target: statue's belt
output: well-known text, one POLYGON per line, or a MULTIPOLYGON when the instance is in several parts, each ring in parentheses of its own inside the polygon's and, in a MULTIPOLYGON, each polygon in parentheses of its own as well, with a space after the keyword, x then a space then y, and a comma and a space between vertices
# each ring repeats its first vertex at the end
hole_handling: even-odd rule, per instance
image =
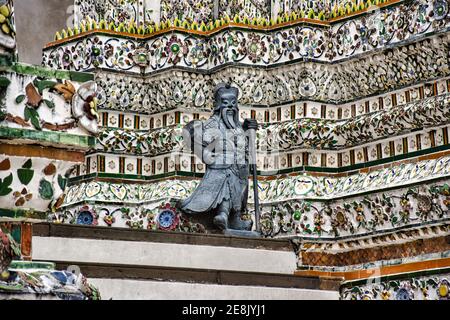
POLYGON ((217 164, 213 164, 215 165, 208 165, 207 167, 208 169, 217 170, 225 170, 230 169, 234 173, 239 176, 239 177, 244 178, 248 177, 249 173, 249 167, 245 165, 239 166, 232 165, 228 165, 222 164, 224 165, 217 164))

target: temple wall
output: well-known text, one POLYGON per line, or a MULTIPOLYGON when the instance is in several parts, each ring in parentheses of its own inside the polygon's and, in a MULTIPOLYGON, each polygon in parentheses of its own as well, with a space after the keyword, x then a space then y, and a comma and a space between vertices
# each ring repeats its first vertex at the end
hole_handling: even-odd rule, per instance
MULTIPOLYGON (((17 156, 22 146, 4 146, 5 157, 0 159, 0 200, 3 217, 25 217, 49 221, 49 225, 23 225, 22 255, 36 261, 54 261, 59 271, 77 265, 100 289, 104 298, 182 298, 200 290, 203 296, 228 299, 247 293, 256 299, 282 297, 288 293, 253 288, 273 280, 274 287, 311 289, 306 280, 315 276, 320 290, 328 290, 321 281, 332 278, 342 299, 450 299, 450 64, 450 1, 441 0, 93 0, 58 1, 16 0, 20 61, 40 63, 40 47, 54 39, 44 50, 43 64, 48 70, 15 64, 16 38, 5 24, 2 62, 7 68, 0 80, 4 96, 0 108, 3 136, 11 140, 22 134, 32 142, 56 143, 45 155, 50 159, 36 160, 36 153, 17 156), (178 200, 187 198, 196 188, 207 167, 183 145, 182 127, 190 122, 210 118, 215 85, 225 82, 239 89, 240 120, 251 118, 259 122, 256 163, 258 179, 261 235, 260 242, 290 240, 288 249, 267 255, 256 242, 240 247, 204 223, 177 210, 178 200), (55 148, 77 146, 77 164, 70 172, 66 166, 73 158, 55 148), (75 25, 62 30, 74 10, 75 25), (224 282, 226 272, 239 275, 224 282), (61 125, 61 114, 70 121, 61 125), (256 277, 267 271, 266 279, 256 277)), ((248 216, 253 215, 256 201, 250 191, 248 216)), ((14 19, 13 10, 0 12, 10 24, 14 19)), ((299 299, 306 295, 296 291, 299 299)))
POLYGON ((73 0, 21 0, 15 2, 15 7, 18 48, 19 52, 19 60, 22 62, 40 65, 42 58, 42 49, 45 44, 53 40, 55 31, 59 30, 66 27, 66 22, 70 17, 71 13, 67 13, 68 9, 73 9, 73 0))

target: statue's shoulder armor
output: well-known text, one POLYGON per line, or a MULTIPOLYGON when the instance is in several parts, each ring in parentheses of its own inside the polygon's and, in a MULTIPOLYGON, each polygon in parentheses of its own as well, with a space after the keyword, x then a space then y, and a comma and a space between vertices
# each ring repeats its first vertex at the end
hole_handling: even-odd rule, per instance
POLYGON ((203 126, 204 130, 211 129, 215 129, 219 127, 218 120, 213 117, 204 122, 203 126))

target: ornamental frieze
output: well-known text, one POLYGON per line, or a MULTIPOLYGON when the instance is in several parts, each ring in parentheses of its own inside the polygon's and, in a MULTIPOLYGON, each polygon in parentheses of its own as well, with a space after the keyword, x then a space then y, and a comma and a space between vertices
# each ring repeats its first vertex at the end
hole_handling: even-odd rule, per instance
MULTIPOLYGON (((349 172, 365 167, 371 167, 387 163, 396 159, 417 159, 417 156, 426 156, 441 150, 449 150, 449 145, 444 141, 449 133, 449 127, 442 127, 427 131, 418 131, 393 139, 388 139, 364 145, 354 149, 345 149, 341 151, 319 150, 297 150, 288 152, 262 153, 257 154, 257 168, 261 176, 271 176, 288 173, 303 172, 307 167, 309 171, 324 171, 330 174, 349 172)), ((161 136, 160 139, 176 150, 169 151, 167 147, 163 145, 157 147, 153 146, 152 155, 145 149, 149 146, 146 141, 139 141, 126 130, 119 130, 118 134, 109 136, 103 141, 105 145, 97 145, 97 152, 86 157, 86 161, 73 171, 70 178, 76 180, 84 177, 105 176, 123 178, 125 174, 128 180, 149 181, 178 174, 184 174, 202 176, 205 170, 205 165, 197 158, 192 156, 190 152, 179 151, 182 147, 182 141, 172 140, 172 136, 161 136), (122 141, 121 136, 129 136, 122 141), (143 150, 146 154, 140 154, 143 150)), ((138 139, 142 140, 142 136, 138 139)))
MULTIPOLYGON (((450 116, 449 106, 450 100, 450 93, 428 98, 421 101, 410 103, 360 116, 353 119, 338 121, 307 119, 292 120, 274 124, 266 125, 257 131, 257 149, 261 154, 278 152, 282 153, 298 149, 340 150, 370 143, 374 140, 384 139, 408 133, 412 130, 445 125, 449 122, 450 116)), ((139 155, 153 156, 171 152, 189 152, 183 148, 183 130, 181 124, 147 131, 112 129, 103 128, 98 136, 97 147, 98 151, 139 155)), ((423 140, 424 148, 427 144, 423 140)), ((436 145, 436 141, 429 142, 436 145)))
POLYGON ((262 233, 271 237, 290 235, 329 237, 352 236, 357 234, 370 233, 374 231, 393 229, 410 225, 419 225, 426 222, 448 221, 450 205, 450 188, 448 184, 416 187, 405 189, 397 189, 393 192, 387 193, 374 193, 363 197, 353 198, 345 201, 339 200, 324 203, 304 201, 295 201, 283 202, 273 206, 270 210, 264 210, 261 218, 262 228, 262 233))
MULTIPOLYGON (((88 19, 92 19, 98 21, 102 19, 108 22, 116 21, 119 22, 132 21, 142 23, 145 21, 149 21, 153 17, 152 12, 152 6, 147 6, 147 8, 143 5, 144 1, 130 0, 125 1, 111 0, 74 0, 74 8, 75 22, 79 22, 88 19)), ((146 0, 145 2, 151 3, 146 0)))
MULTIPOLYGON (((421 161, 416 163, 404 163, 394 167, 375 170, 369 173, 362 173, 341 177, 319 177, 311 175, 281 176, 274 180, 259 180, 261 202, 265 204, 303 199, 330 200, 346 196, 353 196, 366 192, 372 192, 389 187, 403 187, 408 184, 428 181, 434 179, 446 177, 450 172, 450 157, 446 156, 439 159, 421 161)), ((132 204, 144 203, 167 198, 182 198, 188 196, 197 185, 197 180, 175 180, 160 181, 146 184, 112 184, 105 182, 93 181, 72 185, 68 188, 64 204, 65 206, 75 204, 82 201, 125 202, 132 204)))
MULTIPOLYGON (((330 174, 347 172, 357 170, 363 167, 373 167, 399 158, 414 159, 419 155, 425 156, 440 150, 449 150, 449 145, 444 141, 448 133, 449 127, 440 127, 427 132, 416 132, 394 139, 390 139, 364 145, 354 149, 338 151, 322 150, 297 150, 289 152, 271 153, 257 153, 257 168, 261 176, 270 176, 287 173, 303 172, 307 166, 309 171, 324 171, 330 174)), ((122 178, 126 175, 127 179, 140 181, 145 180, 153 180, 178 174, 185 174, 202 176, 205 170, 205 165, 197 158, 186 152, 170 150, 165 146, 152 147, 152 155, 146 150, 148 146, 147 142, 136 139, 126 131, 120 130, 117 135, 112 135, 104 141, 105 145, 97 145, 97 152, 86 157, 85 163, 77 167, 72 173, 71 178, 76 179, 83 177, 113 175, 118 178, 122 178), (121 136, 129 136, 121 141, 121 136), (144 151, 148 154, 139 154, 144 151)), ((172 136, 164 137, 159 138, 175 149, 180 150, 182 146, 181 141, 171 140, 172 136)))
MULTIPOLYGON (((447 79, 440 80, 426 83, 377 96, 373 96, 356 102, 342 105, 320 103, 309 101, 273 106, 269 108, 259 106, 245 105, 240 106, 240 116, 241 120, 249 118, 254 114, 255 119, 261 124, 274 124, 290 120, 307 118, 329 120, 343 120, 358 117, 384 109, 388 110, 394 107, 413 102, 418 102, 429 97, 446 94, 449 90, 449 83, 447 79)), ((129 112, 140 102, 140 95, 138 91, 134 91, 134 87, 142 89, 141 83, 132 81, 124 81, 124 78, 109 76, 117 80, 114 88, 108 100, 112 99, 113 103, 105 103, 105 90, 97 94, 99 102, 104 109, 99 111, 101 121, 100 125, 104 127, 141 130, 155 129, 176 124, 186 124, 193 120, 195 114, 202 120, 207 119, 210 114, 211 110, 177 108, 169 111, 152 114, 129 112), (130 108, 121 112, 108 110, 118 104, 123 104, 130 108), (127 93, 126 86, 130 87, 136 95, 132 98, 127 93)), ((173 95, 180 99, 186 98, 187 91, 176 85, 173 95)), ((100 74, 96 81, 104 78, 100 74)), ((145 105, 155 111, 150 105, 145 105)))
POLYGON ((49 70, 24 66, 17 66, 24 74, 15 73, 10 71, 0 74, 1 85, 2 89, 0 112, 0 125, 12 128, 42 131, 58 131, 83 136, 98 134, 98 120, 96 92, 97 86, 94 81, 79 83, 66 79, 56 79, 49 70), (50 77, 39 77, 25 74, 30 73, 40 73, 48 73, 50 77))
POLYGON ((182 129, 181 125, 176 127, 163 128, 159 130, 154 130, 150 132, 142 132, 131 130, 103 129, 102 132, 98 135, 97 146, 97 150, 102 151, 118 153, 127 153, 135 155, 143 155, 152 156, 174 151, 182 150, 183 146, 182 129))
POLYGON ((137 77, 127 77, 105 72, 98 73, 96 79, 101 91, 99 104, 102 109, 123 110, 145 113, 156 113, 181 108, 198 112, 211 110, 212 90, 218 83, 225 82, 231 83, 240 90, 239 98, 241 105, 258 107, 297 103, 304 101, 314 101, 321 103, 351 104, 355 100, 386 93, 391 91, 448 76, 450 72, 448 61, 448 45, 444 42, 435 43, 427 40, 425 43, 407 46, 400 50, 396 49, 374 56, 370 59, 348 61, 342 64, 320 65, 311 62, 300 65, 287 66, 271 70, 258 70, 235 67, 230 67, 211 74, 202 74, 183 71, 169 71, 153 76, 149 79, 137 77), (418 50, 422 45, 427 48, 418 50))
POLYGON ((206 228, 200 223, 191 222, 189 218, 180 214, 180 212, 169 203, 157 204, 143 208, 135 206, 119 207, 113 205, 95 206, 88 205, 53 213, 48 216, 49 220, 55 223, 61 223, 83 225, 112 227, 117 228, 128 228, 136 230, 154 230, 173 231, 195 233, 207 233, 206 228))
MULTIPOLYGON (((415 227, 425 224, 437 224, 448 223, 450 204, 450 190, 448 177, 449 173, 448 164, 449 158, 424 161, 417 164, 408 164, 397 167, 341 178, 321 178, 309 176, 288 177, 259 182, 262 210, 261 222, 263 234, 268 237, 293 236, 328 238, 369 234, 375 231, 387 232, 400 227, 415 227), (396 188, 386 193, 383 188, 396 188), (437 182, 428 182, 437 178, 444 179, 437 182)), ((139 184, 119 184, 95 181, 70 186, 65 195, 62 211, 70 211, 81 203, 88 202, 98 207, 105 206, 109 208, 107 212, 111 212, 117 207, 116 203, 124 204, 137 210, 152 209, 161 202, 170 202, 188 196, 196 188, 198 181, 175 180, 165 181, 143 185, 139 184)), ((96 221, 105 218, 100 216, 96 221)))
POLYGON ((336 62, 365 53, 371 52, 407 41, 413 41, 427 35, 444 32, 448 27, 450 19, 448 15, 448 6, 447 2, 418 0, 409 2, 402 5, 375 11, 370 14, 335 24, 330 27, 303 25, 289 26, 275 31, 261 31, 230 28, 204 36, 182 32, 163 33, 148 40, 102 34, 101 30, 96 34, 79 37, 50 46, 44 52, 44 65, 54 68, 81 71, 103 68, 118 71, 125 71, 137 74, 146 74, 173 67, 185 67, 197 70, 211 70, 229 63, 253 66, 273 66, 288 63, 309 60, 325 62, 336 62))
POLYGON ((450 118, 448 107, 450 100, 450 95, 445 95, 428 98, 421 101, 395 107, 388 110, 383 110, 344 121, 329 121, 306 119, 290 121, 268 126, 258 132, 258 150, 277 151, 283 151, 298 148, 329 149, 338 149, 346 147, 351 147, 376 140, 401 134, 417 129, 446 124, 450 118))
POLYGON ((448 270, 444 269, 441 274, 431 275, 424 273, 413 277, 411 276, 406 279, 384 279, 380 277, 374 277, 362 284, 354 282, 346 282, 341 290, 341 300, 450 300, 450 286, 448 270))
POLYGON ((411 229, 399 228, 395 233, 387 234, 374 233, 370 238, 356 240, 355 238, 349 237, 340 238, 336 243, 325 241, 318 243, 315 241, 307 241, 301 242, 295 239, 297 254, 299 258, 298 264, 300 268, 310 267, 317 271, 342 272, 352 272, 363 269, 368 269, 375 273, 375 270, 399 264, 400 260, 402 264, 414 263, 418 259, 429 260, 446 259, 450 248, 450 243, 447 243, 446 238, 450 229, 450 225, 446 224, 431 225, 424 225, 420 228, 411 229))
POLYGON ((130 0, 122 2, 114 0, 75 0, 75 13, 77 21, 92 19, 99 21, 100 20, 128 23, 137 21, 141 24, 146 23, 154 23, 160 21, 167 21, 202 24, 208 24, 213 23, 215 19, 231 18, 235 20, 246 22, 252 22, 256 20, 258 25, 271 25, 301 18, 320 21, 331 21, 339 17, 344 18, 349 15, 360 14, 381 7, 392 5, 398 5, 398 1, 384 0, 361 0, 357 1, 347 0, 319 0, 315 1, 301 0, 296 1, 276 0, 229 0, 145 0, 140 1, 130 0))

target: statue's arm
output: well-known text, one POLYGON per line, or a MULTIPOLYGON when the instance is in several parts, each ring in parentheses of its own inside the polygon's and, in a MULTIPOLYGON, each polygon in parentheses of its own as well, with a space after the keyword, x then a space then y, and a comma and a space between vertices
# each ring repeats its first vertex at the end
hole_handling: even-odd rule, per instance
POLYGON ((203 159, 206 164, 211 164, 214 160, 216 150, 216 145, 218 141, 221 137, 221 133, 218 127, 215 122, 210 120, 206 122, 204 127, 205 129, 203 135, 203 159))

